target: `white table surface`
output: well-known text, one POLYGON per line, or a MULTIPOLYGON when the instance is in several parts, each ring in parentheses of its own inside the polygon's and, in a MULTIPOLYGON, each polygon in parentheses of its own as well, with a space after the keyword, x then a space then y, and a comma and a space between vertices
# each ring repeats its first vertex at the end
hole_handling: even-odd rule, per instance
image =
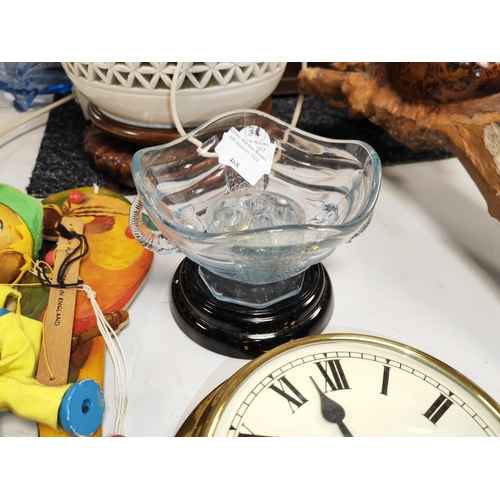
MULTIPOLYGON (((457 159, 407 165, 384 167, 382 188, 371 225, 360 237, 336 250, 324 263, 333 284, 335 299, 334 313, 325 332, 360 332, 396 340, 424 351, 457 369, 500 402, 500 223, 488 215, 484 200, 457 159)), ((131 388, 124 428, 126 436, 173 436, 186 417, 207 394, 247 362, 213 353, 197 345, 182 333, 172 318, 169 307, 171 301, 170 284, 173 272, 181 260, 179 256, 155 256, 152 269, 147 281, 129 309, 131 323, 119 334, 131 375, 131 388)), ((25 191, 35 162, 47 119, 45 115, 0 139, 0 181, 25 191)), ((7 413, 0 415, 0 436, 36 436, 36 425, 7 413)), ((112 434, 115 416, 113 398, 113 372, 111 360, 107 356, 104 389, 107 407, 103 423, 103 435, 112 434)), ((13 108, 9 96, 0 91, 0 129, 21 117, 13 108)), ((51 100, 38 98, 34 110, 51 100)))

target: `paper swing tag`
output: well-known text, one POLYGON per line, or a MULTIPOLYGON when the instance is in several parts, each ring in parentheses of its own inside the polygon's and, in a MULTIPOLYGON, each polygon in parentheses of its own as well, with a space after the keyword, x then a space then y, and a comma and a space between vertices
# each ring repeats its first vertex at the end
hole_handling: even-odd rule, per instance
MULTIPOLYGON (((68 378, 77 289, 76 287, 55 287, 50 289, 49 297, 44 320, 44 330, 36 377, 36 381, 49 386, 59 386, 68 384, 68 378)), ((58 242, 60 249, 55 252, 54 270, 52 283, 57 284, 56 277, 63 261, 79 244, 76 238, 68 240, 60 235, 58 242)), ((67 228, 79 234, 83 234, 84 222, 82 218, 68 217, 63 217, 61 223, 67 228)), ((74 283, 78 281, 80 261, 79 259, 71 264, 65 276, 65 282, 74 283)))
POLYGON ((270 142, 269 136, 263 128, 256 126, 248 126, 239 131, 233 127, 227 132, 225 132, 221 141, 214 149, 219 155, 219 159, 220 163, 231 167, 235 170, 247 181, 254 186, 262 176, 270 173, 276 146, 270 142))

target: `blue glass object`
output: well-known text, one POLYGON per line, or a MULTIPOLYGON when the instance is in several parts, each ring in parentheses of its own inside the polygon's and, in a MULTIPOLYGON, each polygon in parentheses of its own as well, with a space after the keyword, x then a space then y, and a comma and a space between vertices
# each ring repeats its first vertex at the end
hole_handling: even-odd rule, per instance
POLYGON ((6 91, 14 96, 13 104, 16 110, 21 111, 25 111, 29 109, 33 101, 37 95, 62 93, 66 93, 70 91, 72 87, 72 83, 59 62, 0 62, 0 90, 6 91))

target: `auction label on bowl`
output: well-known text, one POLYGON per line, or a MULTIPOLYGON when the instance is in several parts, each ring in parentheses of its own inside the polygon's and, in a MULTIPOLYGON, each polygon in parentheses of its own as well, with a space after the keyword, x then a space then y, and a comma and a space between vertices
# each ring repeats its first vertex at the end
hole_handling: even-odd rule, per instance
POLYGON ((221 142, 215 147, 215 151, 219 154, 219 161, 223 164, 231 167, 237 171, 242 177, 252 185, 255 185, 262 176, 270 173, 274 156, 275 148, 275 144, 271 144, 269 136, 263 128, 255 126, 248 126, 239 131, 233 127, 223 134, 221 142))

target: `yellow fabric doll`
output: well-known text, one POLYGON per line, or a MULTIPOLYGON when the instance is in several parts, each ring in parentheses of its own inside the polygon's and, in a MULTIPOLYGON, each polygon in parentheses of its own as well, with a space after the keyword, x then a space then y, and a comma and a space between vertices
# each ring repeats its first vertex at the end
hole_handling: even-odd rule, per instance
POLYGON ((55 430, 64 430, 74 436, 88 436, 94 433, 101 425, 104 409, 104 398, 99 386, 93 379, 85 379, 73 384, 56 387, 46 386, 35 380, 35 375, 41 347, 42 323, 22 315, 19 304, 21 294, 9 286, 0 284, 0 305, 5 304, 9 298, 18 302, 15 312, 0 307, 0 412, 9 411, 26 420, 31 420, 48 425, 55 430))

